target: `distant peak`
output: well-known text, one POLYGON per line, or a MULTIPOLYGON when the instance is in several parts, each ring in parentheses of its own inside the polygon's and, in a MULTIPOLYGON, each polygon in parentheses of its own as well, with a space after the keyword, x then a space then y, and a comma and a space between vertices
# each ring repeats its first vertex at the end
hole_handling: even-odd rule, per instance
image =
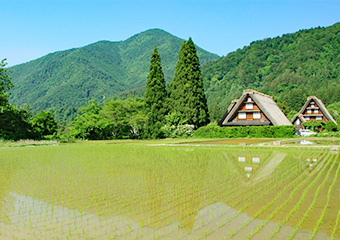
POLYGON ((135 36, 139 35, 152 34, 162 34, 173 35, 168 32, 166 32, 166 31, 159 28, 153 28, 151 29, 150 29, 143 31, 140 33, 135 35, 135 36))

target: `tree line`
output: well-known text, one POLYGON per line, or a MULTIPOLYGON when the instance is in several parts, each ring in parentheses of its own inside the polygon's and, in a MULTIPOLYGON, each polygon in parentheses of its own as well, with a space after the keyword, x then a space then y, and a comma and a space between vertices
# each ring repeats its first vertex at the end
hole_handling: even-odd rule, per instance
POLYGON ((34 117, 27 106, 16 107, 8 102, 9 90, 13 88, 9 73, 5 68, 6 64, 4 59, 0 67, 0 138, 13 140, 22 139, 39 139, 43 138, 76 139, 124 139, 128 138, 149 139, 192 135, 194 129, 207 125, 209 121, 207 102, 204 91, 200 65, 195 46, 191 38, 182 43, 178 56, 174 77, 167 90, 161 63, 161 58, 156 46, 151 56, 149 71, 145 91, 144 98, 134 98, 110 100, 103 104, 99 104, 93 100, 88 102, 85 106, 80 108, 76 119, 67 126, 59 126, 51 113, 43 110, 34 117))

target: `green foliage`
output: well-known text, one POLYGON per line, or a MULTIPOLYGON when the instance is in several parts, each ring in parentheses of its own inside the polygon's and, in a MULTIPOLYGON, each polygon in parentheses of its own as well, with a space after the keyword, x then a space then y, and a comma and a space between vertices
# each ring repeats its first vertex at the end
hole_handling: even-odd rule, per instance
MULTIPOLYGON (((252 42, 250 45, 231 53, 217 61, 208 63, 202 67, 203 77, 209 106, 216 104, 220 105, 226 110, 232 100, 239 97, 244 89, 251 88, 273 96, 285 114, 287 114, 292 111, 299 111, 305 102, 308 96, 316 95, 327 105, 338 102, 340 98, 340 23, 338 23, 326 28, 319 28, 304 30, 291 34, 286 34, 280 37, 252 42)), ((217 118, 216 121, 221 120, 217 118)))
POLYGON ((308 96, 306 94, 302 89, 298 88, 295 88, 282 94, 280 99, 281 107, 283 107, 282 110, 285 114, 287 114, 291 112, 296 112, 300 110, 304 105, 306 101, 308 96))
POLYGON ((292 111, 290 111, 287 115, 288 120, 290 120, 290 122, 293 118, 298 112, 294 110, 292 111))
POLYGON ((313 131, 320 131, 320 130, 325 128, 325 122, 321 121, 314 120, 310 120, 310 121, 303 123, 302 126, 303 126, 307 129, 309 129, 313 131))
POLYGON ((165 82, 163 73, 161 65, 161 59, 156 47, 155 46, 150 62, 150 69, 148 77, 144 96, 145 106, 146 111, 148 118, 146 132, 146 136, 150 138, 158 138, 162 136, 161 132, 161 128, 165 121, 166 108, 165 106, 167 93, 165 87, 165 82))
POLYGON ((184 118, 183 117, 181 113, 176 111, 173 111, 169 113, 169 114, 165 116, 166 120, 166 124, 170 126, 175 126, 187 124, 188 120, 184 118))
POLYGON ((189 40, 182 43, 175 70, 175 76, 169 87, 169 104, 170 112, 175 111, 181 114, 183 119, 187 119, 188 123, 193 125, 197 128, 208 124, 209 118, 206 98, 205 96, 199 61, 193 41, 189 37, 189 40))
POLYGON ((188 120, 184 118, 182 114, 181 113, 176 111, 171 112, 165 116, 166 121, 166 125, 164 125, 161 129, 162 132, 164 137, 171 138, 184 138, 189 137, 193 135, 194 125, 187 124, 188 120))
POLYGON ((10 75, 9 74, 7 69, 5 69, 5 67, 7 64, 5 61, 7 60, 5 59, 0 62, 0 107, 4 107, 8 105, 8 95, 9 97, 8 91, 13 88, 13 84, 12 84, 10 75))
MULTIPOLYGON (((122 94, 124 98, 131 96, 142 96, 148 74, 149 60, 156 44, 162 57, 162 62, 165 81, 170 82, 173 77, 177 56, 182 40, 166 32, 159 29, 152 29, 136 35, 124 41, 114 42, 102 41, 80 48, 52 53, 33 61, 9 68, 12 72, 12 80, 16 87, 12 91, 10 101, 16 104, 29 104, 33 112, 37 113, 42 109, 46 110, 52 108, 57 110, 50 111, 54 114, 56 119, 64 119, 68 108, 78 108, 83 106, 90 100, 94 100, 99 103, 103 103, 115 96, 122 94), (62 117, 57 116, 59 109, 65 109, 61 111, 62 117)), ((218 59, 217 55, 209 53, 197 47, 197 50, 202 63, 218 59)), ((67 116, 67 121, 72 120, 73 113, 67 116)))
POLYGON ((34 117, 31 123, 32 127, 33 127, 33 131, 37 134, 39 138, 41 138, 48 135, 52 135, 56 134, 57 130, 57 123, 52 114, 52 113, 41 110, 41 112, 34 117))
POLYGON ((20 108, 16 108, 13 104, 9 104, 8 99, 8 92, 13 86, 8 70, 4 68, 6 66, 5 59, 0 62, 0 139, 13 140, 26 139, 34 137, 29 121, 31 114, 28 106, 24 106, 20 108))
POLYGON ((243 138, 247 137, 266 138, 287 138, 295 136, 295 126, 256 126, 234 127, 221 127, 214 123, 197 129, 194 133, 194 137, 207 138, 243 138))
POLYGON ((163 126, 161 130, 162 130, 164 137, 171 138, 185 138, 193 136, 194 132, 194 125, 186 124, 182 125, 167 125, 163 126))
MULTIPOLYGON (((0 96, 3 95, 7 94, 9 90, 11 90, 14 86, 11 81, 11 78, 9 74, 7 69, 5 69, 5 66, 8 64, 4 61, 6 61, 6 59, 3 59, 0 63, 0 96)), ((0 106, 2 105, 3 99, 0 99, 0 106)))
POLYGON ((5 106, 0 106, 0 139, 13 140, 27 139, 31 139, 35 137, 34 133, 33 133, 31 125, 29 121, 31 117, 31 113, 29 111, 27 107, 20 108, 16 108, 13 104, 9 104, 5 106))
POLYGON ((313 136, 318 137, 323 137, 327 138, 331 137, 336 138, 340 138, 340 132, 338 131, 334 132, 330 132, 325 131, 321 132, 320 132, 313 136))
POLYGON ((338 125, 337 125, 332 121, 327 121, 325 124, 325 130, 329 132, 336 131, 338 130, 338 125))
POLYGON ((76 116, 77 116, 78 110, 77 108, 73 106, 68 106, 70 107, 64 106, 66 107, 59 107, 61 108, 56 107, 52 107, 47 109, 47 111, 52 113, 53 116, 55 116, 55 120, 60 124, 65 125, 68 123, 69 123, 74 120, 75 120, 76 116))
POLYGON ((209 106, 209 116, 210 122, 218 121, 222 118, 226 111, 226 107, 223 107, 219 104, 215 103, 211 103, 209 106))
POLYGON ((100 112, 100 116, 105 119, 106 123, 106 127, 115 139, 130 138, 143 138, 144 134, 144 130, 147 119, 147 117, 144 112, 144 102, 139 99, 125 99, 127 100, 122 100, 108 101, 103 107, 102 111, 100 112))
POLYGON ((144 103, 137 99, 128 99, 126 100, 114 100, 108 101, 102 108, 94 101, 89 101, 86 106, 81 108, 80 111, 81 115, 77 116, 76 120, 72 122, 72 126, 70 128, 70 136, 79 139, 97 140, 110 139, 139 138, 143 138, 144 130, 147 119, 146 115, 144 113, 144 103))
POLYGON ((336 102, 327 106, 327 109, 334 119, 335 119, 338 124, 340 124, 340 115, 339 117, 340 109, 340 102, 336 102))
POLYGON ((106 139, 107 137, 106 123, 103 120, 99 115, 101 108, 95 101, 90 101, 83 107, 79 109, 81 114, 77 116, 75 121, 72 122, 72 126, 70 128, 70 135, 76 137, 74 138, 83 139, 93 140, 100 139, 106 139))

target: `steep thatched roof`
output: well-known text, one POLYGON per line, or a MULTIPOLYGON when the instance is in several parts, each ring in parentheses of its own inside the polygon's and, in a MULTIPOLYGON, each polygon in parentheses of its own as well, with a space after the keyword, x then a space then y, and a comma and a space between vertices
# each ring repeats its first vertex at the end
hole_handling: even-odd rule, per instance
POLYGON ((261 93, 251 89, 246 89, 243 93, 239 100, 231 103, 227 111, 219 123, 220 126, 235 125, 291 125, 291 123, 277 105, 273 100, 271 96, 261 93), (257 124, 256 121, 243 121, 239 123, 231 123, 231 122, 238 112, 239 109, 247 96, 251 97, 255 103, 267 118, 270 122, 266 121, 257 124))

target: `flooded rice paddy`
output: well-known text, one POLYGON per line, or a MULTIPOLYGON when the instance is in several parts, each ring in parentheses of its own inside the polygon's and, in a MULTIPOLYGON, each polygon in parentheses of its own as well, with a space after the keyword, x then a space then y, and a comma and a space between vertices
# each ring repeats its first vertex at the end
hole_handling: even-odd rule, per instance
POLYGON ((107 144, 105 142, 28 148, 10 148, 0 149, 0 239, 340 239, 340 158, 327 149, 296 149, 243 147, 203 146, 149 146, 131 143, 119 144, 107 144))
POLYGON ((232 139, 214 140, 203 141, 193 142, 184 142, 181 144, 191 144, 189 145, 196 144, 208 144, 206 145, 213 144, 219 144, 238 145, 252 145, 260 143, 273 142, 273 139, 268 139, 262 138, 264 139, 259 138, 253 139, 242 138, 238 139, 232 139))

